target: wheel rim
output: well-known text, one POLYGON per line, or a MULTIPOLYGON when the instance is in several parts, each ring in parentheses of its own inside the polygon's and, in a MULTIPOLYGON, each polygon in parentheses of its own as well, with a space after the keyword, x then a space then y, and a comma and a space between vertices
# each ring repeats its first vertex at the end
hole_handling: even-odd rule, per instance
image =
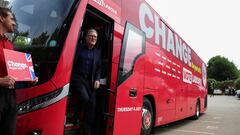
POLYGON ((147 130, 150 129, 152 121, 152 115, 150 111, 145 108, 143 108, 142 117, 142 126, 143 130, 147 130))

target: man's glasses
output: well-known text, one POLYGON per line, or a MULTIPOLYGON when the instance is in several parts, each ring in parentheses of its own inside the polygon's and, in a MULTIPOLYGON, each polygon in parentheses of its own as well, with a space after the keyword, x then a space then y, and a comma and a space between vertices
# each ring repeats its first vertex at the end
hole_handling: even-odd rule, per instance
POLYGON ((87 36, 93 39, 97 39, 97 36, 93 35, 89 35, 87 36))

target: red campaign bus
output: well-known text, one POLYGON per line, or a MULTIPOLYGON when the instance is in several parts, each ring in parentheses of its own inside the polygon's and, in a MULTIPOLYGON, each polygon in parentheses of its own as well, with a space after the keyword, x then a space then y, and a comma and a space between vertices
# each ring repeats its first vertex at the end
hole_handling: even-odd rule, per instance
POLYGON ((9 5, 15 14, 17 21, 17 28, 11 38, 16 50, 31 53, 36 74, 39 78, 39 83, 34 86, 21 86, 17 91, 18 114, 16 135, 75 135, 79 134, 82 124, 74 124, 74 114, 77 110, 77 104, 74 92, 69 90, 69 86, 76 47, 78 43, 84 42, 84 38, 86 31, 93 26, 98 31, 99 35, 97 46, 102 52, 102 62, 101 85, 99 90, 97 90, 97 104, 94 131, 96 135, 142 135, 150 133, 153 128, 165 124, 189 117, 197 119, 207 108, 207 82, 206 65, 201 59, 177 33, 143 0, 16 0, 10 1, 9 5))

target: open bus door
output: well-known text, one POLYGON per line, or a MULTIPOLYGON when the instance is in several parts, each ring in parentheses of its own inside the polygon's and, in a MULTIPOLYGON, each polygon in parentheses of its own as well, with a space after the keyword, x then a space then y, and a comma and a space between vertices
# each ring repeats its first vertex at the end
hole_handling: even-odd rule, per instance
POLYGON ((125 27, 124 35, 123 39, 118 70, 117 86, 116 101, 115 107, 114 124, 114 128, 113 135, 139 135, 141 130, 142 112, 143 99, 144 65, 144 59, 143 55, 145 52, 145 34, 140 30, 128 22, 125 27))
MULTIPOLYGON (((111 93, 110 89, 111 73, 112 47, 113 31, 114 21, 110 17, 94 7, 88 4, 86 10, 84 17, 78 41, 79 45, 86 42, 85 39, 87 32, 90 28, 94 28, 98 33, 98 37, 97 42, 95 47, 101 51, 101 71, 100 88, 96 90, 96 106, 94 122, 92 129, 92 134, 97 135, 105 135, 108 124, 107 125, 108 111, 108 98, 111 93)), ((83 129, 84 123, 83 124, 84 111, 80 112, 79 109, 80 105, 77 100, 77 94, 74 89, 70 89, 68 97, 68 105, 66 113, 66 119, 65 130, 64 135, 77 135, 81 134, 83 129), (75 117, 79 115, 81 117, 75 117)), ((112 116, 110 114, 110 119, 112 116)))

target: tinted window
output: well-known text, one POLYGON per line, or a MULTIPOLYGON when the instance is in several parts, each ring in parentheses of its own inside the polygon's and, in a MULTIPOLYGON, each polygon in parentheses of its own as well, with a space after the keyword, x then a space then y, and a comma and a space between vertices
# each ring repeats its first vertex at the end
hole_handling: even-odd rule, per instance
POLYGON ((134 68, 135 63, 138 57, 145 53, 145 36, 144 32, 140 30, 131 24, 127 22, 124 34, 123 42, 121 52, 119 68, 118 83, 118 85, 128 78, 132 73, 134 68))
POLYGON ((59 57, 62 49, 73 17, 73 13, 75 12, 74 8, 77 4, 76 0, 15 0, 10 2, 10 7, 15 15, 17 22, 17 26, 12 38, 12 41, 14 44, 15 49, 21 51, 30 53, 32 55, 34 64, 34 68, 38 77, 39 77, 41 83, 48 81, 52 76, 54 74, 59 57))

